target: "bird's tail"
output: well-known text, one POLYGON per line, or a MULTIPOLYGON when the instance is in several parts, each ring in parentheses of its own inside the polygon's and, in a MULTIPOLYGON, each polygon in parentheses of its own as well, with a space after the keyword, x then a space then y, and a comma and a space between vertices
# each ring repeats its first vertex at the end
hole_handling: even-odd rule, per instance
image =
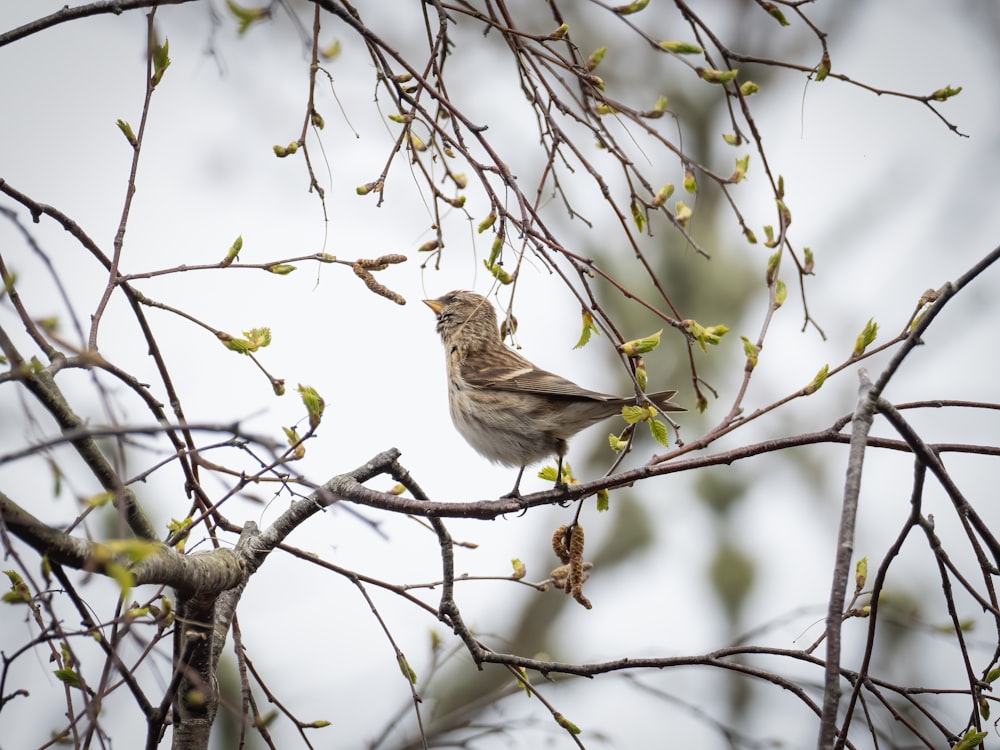
POLYGON ((661 412, 681 412, 686 411, 686 409, 670 400, 676 395, 677 391, 671 390, 669 391, 664 391, 651 394, 647 394, 649 398, 661 412))

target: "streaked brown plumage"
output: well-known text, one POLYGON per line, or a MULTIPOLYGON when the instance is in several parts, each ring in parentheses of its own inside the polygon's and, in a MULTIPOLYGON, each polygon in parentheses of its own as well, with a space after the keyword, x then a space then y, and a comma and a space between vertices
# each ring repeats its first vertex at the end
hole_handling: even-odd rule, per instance
MULTIPOLYGON (((622 398, 589 390, 559 376, 538 368, 502 343, 494 308, 486 298, 473 292, 456 290, 435 299, 423 301, 437 314, 437 328, 446 350, 450 413, 456 429, 476 451, 493 462, 521 469, 510 496, 517 496, 520 479, 526 466, 557 455, 560 467, 567 450, 567 440, 582 429, 621 412, 622 405, 635 403, 635 397, 622 398)), ((676 412, 685 410, 670 400, 677 391, 662 391, 647 396, 662 411, 676 412)))

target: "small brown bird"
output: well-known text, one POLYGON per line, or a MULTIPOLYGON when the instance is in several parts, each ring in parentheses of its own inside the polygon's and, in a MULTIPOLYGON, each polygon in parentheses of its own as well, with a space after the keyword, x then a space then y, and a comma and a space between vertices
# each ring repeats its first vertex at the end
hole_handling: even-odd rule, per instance
MULTIPOLYGON (((431 300, 423 300, 437 315, 437 329, 446 350, 450 413, 456 429, 476 451, 493 462, 521 469, 509 497, 519 497, 519 484, 525 467, 553 455, 558 456, 560 482, 562 460, 567 451, 567 440, 581 430, 620 412, 623 405, 636 403, 635 397, 621 398, 589 390, 559 376, 538 368, 503 344, 494 308, 486 298, 473 292, 457 290, 431 300)), ((677 412, 686 410, 670 400, 677 392, 670 390, 647 395, 660 411, 677 412)))

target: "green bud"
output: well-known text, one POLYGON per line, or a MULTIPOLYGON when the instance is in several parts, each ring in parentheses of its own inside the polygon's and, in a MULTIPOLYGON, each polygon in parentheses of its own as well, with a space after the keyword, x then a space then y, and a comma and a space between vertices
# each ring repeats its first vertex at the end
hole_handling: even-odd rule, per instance
POLYGON ((733 81, 738 76, 738 69, 732 69, 727 71, 723 71, 714 69, 696 68, 696 70, 702 79, 710 83, 719 84, 725 84, 733 81))
POLYGON ((658 207, 663 206, 673 193, 675 189, 673 183, 667 183, 658 191, 653 200, 653 206, 658 207))
POLYGON ((648 4, 650 0, 634 0, 634 1, 626 5, 619 6, 612 9, 612 11, 620 15, 628 15, 643 10, 648 4))
POLYGON ((602 61, 607 51, 607 47, 601 47, 593 52, 588 59, 586 66, 587 71, 593 71, 602 61))
POLYGON ((805 394, 809 395, 815 392, 821 388, 827 378, 829 371, 829 365, 827 364, 822 367, 810 383, 805 389, 805 394))
POLYGON ((692 43, 681 41, 674 41, 669 40, 659 42, 659 47, 669 52, 680 54, 701 54, 704 50, 699 46, 692 43))
POLYGON ((851 356, 853 360, 861 357, 868 346, 875 341, 878 330, 878 324, 874 322, 874 318, 870 318, 856 340, 855 346, 851 356))
POLYGON ((675 218, 678 224, 685 227, 692 215, 692 209, 683 202, 680 201, 675 204, 675 218))
POLYGON ((740 92, 742 96, 747 97, 751 96, 759 91, 760 89, 759 85, 751 81, 746 81, 740 87, 740 92))
POLYGON ((652 335, 642 338, 625 342, 618 347, 620 351, 628 356, 635 356, 652 351, 659 345, 662 332, 662 328, 652 335))

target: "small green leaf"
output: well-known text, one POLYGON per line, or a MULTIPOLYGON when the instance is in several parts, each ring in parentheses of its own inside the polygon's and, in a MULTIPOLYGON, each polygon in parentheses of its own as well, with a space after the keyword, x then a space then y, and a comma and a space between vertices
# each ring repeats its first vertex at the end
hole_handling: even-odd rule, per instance
POLYGON ((787 298, 787 287, 785 283, 782 279, 777 279, 775 287, 775 307, 779 308, 783 305, 787 298))
POLYGON ((669 447, 668 426, 659 420, 655 419, 649 419, 649 426, 652 437, 658 442, 665 447, 669 447))
POLYGON ((704 327, 696 321, 691 319, 681 321, 686 330, 693 339, 698 342, 703 351, 707 351, 707 345, 718 345, 721 339, 729 330, 727 326, 723 325, 704 327))
POLYGON ((609 443, 611 448, 614 452, 619 453, 628 445, 628 441, 622 439, 613 433, 609 435, 609 443))
POLYGON ((586 63, 586 69, 589 71, 593 71, 602 61, 607 51, 607 47, 600 47, 591 54, 586 63))
POLYGON ((82 682, 78 673, 74 670, 70 668, 62 668, 54 671, 53 673, 60 681, 69 686, 74 688, 81 689, 82 685, 82 682))
POLYGON ((553 482, 555 482, 557 478, 557 468, 554 466, 546 465, 538 472, 537 476, 542 479, 553 482))
POLYGON ((227 254, 221 263, 222 267, 228 267, 237 259, 242 248, 243 242, 242 236, 241 235, 236 238, 227 252, 227 254))
POLYGON ((513 279, 510 273, 505 270, 503 266, 497 263, 491 265, 489 262, 484 259, 484 264, 489 272, 491 273, 496 280, 505 285, 512 283, 513 279))
POLYGON ((11 585, 11 590, 4 593, 0 599, 6 603, 13 604, 29 603, 31 600, 30 590, 19 573, 13 570, 4 571, 11 585))
POLYGON ((806 395, 812 394, 822 387, 829 373, 829 365, 827 364, 822 367, 812 381, 806 386, 805 391, 806 395))
POLYGON ((106 491, 83 499, 83 502, 92 508, 100 507, 113 501, 116 497, 116 493, 112 491, 106 491))
POLYGON ((702 79, 710 83, 717 84, 724 84, 734 81, 738 74, 738 69, 733 69, 725 71, 713 69, 696 68, 696 70, 702 79))
POLYGON ((659 345, 663 328, 646 337, 625 342, 618 347, 620 351, 628 356, 635 356, 650 352, 659 345))
POLYGON ((308 412, 310 428, 315 429, 319 425, 325 409, 325 401, 314 388, 300 384, 297 389, 308 412))
POLYGON ((268 272, 279 275, 287 275, 296 270, 296 266, 290 264, 279 263, 268 266, 266 269, 268 272))
POLYGON ((669 52, 680 54, 701 54, 704 50, 699 46, 693 43, 682 41, 666 40, 659 42, 659 47, 669 52))
MULTIPOLYGON (((782 255, 780 250, 770 256, 767 262, 765 279, 768 286, 770 286, 775 280, 779 268, 782 255)), ((765 227, 766 231, 769 227, 765 227)))
POLYGON ((511 561, 513 572, 511 577, 515 580, 521 580, 526 577, 526 565, 519 559, 514 557, 511 561))
POLYGON ((730 178, 731 181, 735 183, 741 182, 745 178, 748 168, 750 155, 748 154, 743 157, 736 159, 736 167, 730 178))
POLYGON ((591 333, 595 333, 600 336, 600 330, 595 326, 592 313, 586 309, 582 311, 582 330, 580 338, 573 348, 578 349, 586 345, 590 339, 591 333))
POLYGON ((803 272, 805 274, 812 274, 815 266, 815 260, 813 252, 810 248, 806 247, 803 251, 804 255, 803 272))
POLYGON ((743 97, 749 97, 759 92, 760 86, 752 81, 747 81, 740 85, 740 92, 743 97))
POLYGON ((624 420, 630 424, 635 424, 642 421, 647 421, 652 419, 656 413, 655 409, 651 410, 648 406, 634 405, 626 405, 622 407, 622 415, 624 420))
POLYGON ((866 556, 860 559, 856 564, 856 573, 855 571, 856 587, 857 591, 861 591, 864 587, 866 582, 868 569, 868 561, 866 556))
POLYGON ((960 741, 952 746, 951 750, 971 750, 981 744, 984 739, 988 736, 988 732, 975 730, 974 728, 970 728, 960 741))
POLYGON ((567 730, 571 735, 577 735, 581 733, 581 729, 572 722, 567 719, 559 712, 554 712, 553 717, 559 726, 567 730))
POLYGON ((633 200, 631 204, 631 210, 633 219, 639 231, 641 232, 645 229, 646 220, 641 206, 637 202, 633 200))
POLYGON ((667 183, 655 194, 653 201, 653 206, 658 207, 663 206, 673 193, 675 189, 673 183, 667 183))
POLYGON ((151 86, 155 88, 159 83, 170 64, 169 53, 169 41, 165 38, 162 46, 156 38, 151 40, 153 45, 151 50, 153 66, 153 74, 150 81, 151 86))
POLYGON ((874 322, 874 318, 870 318, 862 331, 858 336, 852 354, 852 358, 856 359, 862 356, 867 347, 874 342, 877 336, 878 328, 878 324, 874 322))
POLYGON ((764 2, 762 6, 774 19, 778 21, 781 26, 788 26, 790 25, 780 8, 779 8, 774 4, 770 2, 764 2))
POLYGON ((397 661, 404 676, 412 684, 416 684, 417 680, 417 676, 415 672, 409 664, 405 657, 402 653, 397 653, 397 661))
POLYGON ((931 94, 930 98, 936 101, 946 101, 947 99, 958 95, 962 90, 961 86, 954 88, 949 85, 935 91, 931 94))
POLYGON ((697 191, 697 182, 693 171, 689 168, 685 170, 683 185, 684 190, 690 194, 695 194, 697 191))
POLYGON ((118 119, 116 122, 117 127, 118 127, 133 148, 137 147, 138 143, 135 135, 130 124, 122 119, 118 119))
POLYGON ((819 82, 823 81, 829 74, 832 68, 831 58, 828 51, 824 50, 824 52, 820 63, 816 69, 815 80, 819 82))
POLYGON ((485 219, 480 222, 477 228, 477 232, 481 234, 488 229, 495 223, 497 216, 496 211, 491 211, 485 219))
POLYGON ((242 35, 246 32, 250 25, 257 21, 267 18, 270 14, 268 7, 260 8, 245 8, 239 5, 233 0, 226 0, 227 7, 238 21, 238 33, 242 35))
POLYGON ((692 215, 692 209, 683 202, 678 200, 675 205, 675 219, 680 226, 686 226, 692 215))
POLYGON ((748 371, 754 369, 758 363, 759 353, 759 348, 745 336, 741 336, 744 346, 744 350, 746 357, 748 371))
POLYGON ((626 5, 617 6, 611 10, 620 15, 627 15, 641 11, 648 5, 649 0, 634 0, 634 1, 626 5))
POLYGON ((598 490, 596 498, 597 498, 597 508, 598 512, 606 512, 609 508, 609 491, 605 488, 603 488, 598 490))
POLYGON ((669 99, 665 96, 660 96, 655 103, 653 107, 650 111, 643 113, 643 116, 652 119, 657 119, 663 116, 666 111, 669 104, 669 99))

